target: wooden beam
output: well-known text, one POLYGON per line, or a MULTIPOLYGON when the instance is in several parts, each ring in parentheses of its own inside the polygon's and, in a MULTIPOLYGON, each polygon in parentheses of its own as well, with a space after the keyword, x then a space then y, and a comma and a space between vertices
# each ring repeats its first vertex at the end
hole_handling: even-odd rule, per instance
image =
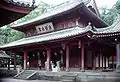
POLYGON ((11 11, 21 13, 26 14, 30 13, 31 9, 30 11, 30 7, 29 9, 27 8, 16 6, 8 4, 2 3, 4 4, 0 4, 0 8, 1 8, 11 11))

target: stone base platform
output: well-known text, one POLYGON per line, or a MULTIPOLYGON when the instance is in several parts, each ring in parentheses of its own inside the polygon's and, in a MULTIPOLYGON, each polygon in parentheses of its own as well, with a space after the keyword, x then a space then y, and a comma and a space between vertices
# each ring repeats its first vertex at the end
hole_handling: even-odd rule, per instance
MULTIPOLYGON (((44 80, 51 81, 55 82, 53 81, 60 82, 120 82, 120 73, 113 72, 109 72, 107 71, 108 72, 96 71, 90 71, 80 72, 82 71, 76 72, 61 72, 63 71, 59 72, 55 72, 45 71, 41 71, 37 70, 36 76, 34 76, 30 79, 35 80, 44 80)), ((6 73, 5 71, 4 73, 6 73)))

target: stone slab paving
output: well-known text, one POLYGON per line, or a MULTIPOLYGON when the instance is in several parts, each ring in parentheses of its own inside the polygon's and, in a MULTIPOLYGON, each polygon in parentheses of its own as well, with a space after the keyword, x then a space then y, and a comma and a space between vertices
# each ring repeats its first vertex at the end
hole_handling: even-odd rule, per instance
POLYGON ((53 81, 41 80, 24 80, 11 78, 2 78, 1 80, 0 78, 0 82, 62 82, 60 81, 53 81))

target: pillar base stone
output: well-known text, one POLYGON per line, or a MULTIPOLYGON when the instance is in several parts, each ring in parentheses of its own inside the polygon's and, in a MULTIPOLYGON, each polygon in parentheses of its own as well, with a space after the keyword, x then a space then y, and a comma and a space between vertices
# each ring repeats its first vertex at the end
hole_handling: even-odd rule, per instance
POLYGON ((120 65, 117 65, 116 68, 116 72, 119 72, 120 74, 120 65))

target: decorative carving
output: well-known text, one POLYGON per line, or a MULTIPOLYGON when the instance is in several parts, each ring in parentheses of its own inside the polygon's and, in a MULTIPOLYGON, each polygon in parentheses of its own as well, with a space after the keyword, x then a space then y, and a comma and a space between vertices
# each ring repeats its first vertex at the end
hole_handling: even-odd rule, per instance
POLYGON ((76 25, 76 21, 74 20, 72 21, 64 22, 59 24, 56 26, 58 30, 59 29, 60 29, 72 27, 76 25))

